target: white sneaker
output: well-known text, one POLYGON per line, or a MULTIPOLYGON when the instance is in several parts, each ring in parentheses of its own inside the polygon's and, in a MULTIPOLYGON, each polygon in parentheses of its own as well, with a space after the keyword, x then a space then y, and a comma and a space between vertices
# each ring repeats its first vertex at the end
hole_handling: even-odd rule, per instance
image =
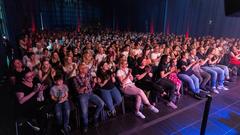
POLYGON ((35 131, 40 131, 40 128, 31 124, 31 123, 27 121, 27 124, 35 131))
POLYGON ((169 106, 174 109, 175 109, 179 108, 172 102, 170 102, 166 105, 169 106))
POLYGON ((147 118, 139 111, 135 113, 135 115, 143 119, 147 118))
POLYGON ((155 107, 154 107, 152 104, 149 108, 152 112, 157 113, 160 111, 155 107))
POLYGON ((212 90, 214 93, 219 94, 219 91, 215 88, 217 87, 213 87, 212 90))
POLYGON ((230 90, 226 87, 224 86, 218 86, 217 89, 226 91, 230 90))

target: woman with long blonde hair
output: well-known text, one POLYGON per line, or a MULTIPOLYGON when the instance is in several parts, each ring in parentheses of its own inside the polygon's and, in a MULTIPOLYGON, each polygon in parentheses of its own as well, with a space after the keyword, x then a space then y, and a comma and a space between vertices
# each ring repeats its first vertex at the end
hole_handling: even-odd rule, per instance
POLYGON ((121 59, 120 62, 120 68, 117 72, 117 76, 120 82, 121 86, 122 92, 127 95, 132 95, 136 97, 136 108, 135 112, 136 116, 141 117, 139 118, 145 119, 145 117, 140 111, 140 107, 142 102, 146 105, 147 105, 149 109, 155 113, 157 113, 160 111, 152 105, 150 103, 147 97, 144 92, 140 88, 136 87, 134 83, 132 82, 133 80, 132 71, 129 67, 128 69, 128 64, 126 59, 121 59))

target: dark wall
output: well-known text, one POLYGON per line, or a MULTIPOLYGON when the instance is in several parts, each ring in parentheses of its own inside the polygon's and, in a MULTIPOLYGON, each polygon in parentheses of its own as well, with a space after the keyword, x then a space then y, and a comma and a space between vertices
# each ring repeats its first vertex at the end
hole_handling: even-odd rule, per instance
MULTIPOLYGON (((45 0, 41 0, 40 3, 41 10, 43 23, 44 27, 49 28, 76 28, 78 24, 83 25, 93 24, 99 22, 101 17, 101 13, 100 2, 97 0, 72 0, 72 2, 66 2, 66 0, 51 0, 53 1, 45 0)), ((40 21, 41 20, 37 21, 40 22, 40 21)))
POLYGON ((212 35, 220 37, 221 36, 236 37, 240 37, 240 18, 236 17, 229 17, 225 16, 224 9, 224 0, 147 0, 105 0, 105 10, 104 14, 105 16, 104 21, 107 26, 116 29, 149 32, 150 32, 152 28, 154 32, 164 32, 169 33, 184 34, 188 31, 191 36, 212 35))
POLYGON ((143 0, 71 0, 75 3, 66 3, 67 0, 5 0, 6 11, 10 36, 11 37, 20 33, 23 28, 33 28, 33 21, 37 30, 40 29, 41 25, 40 12, 42 16, 44 28, 66 28, 70 27, 75 28, 78 24, 82 25, 100 22, 105 26, 116 30, 120 30, 144 32, 164 32, 169 33, 184 34, 189 31, 190 36, 212 35, 217 36, 240 37, 240 18, 234 17, 226 17, 224 11, 224 0, 147 0, 149 1, 143 0))
POLYGON ((77 28, 77 25, 83 25, 95 23, 100 21, 101 15, 101 11, 100 4, 98 0, 5 0, 5 6, 7 19, 10 38, 13 39, 19 34, 25 29, 36 31, 41 29, 43 24, 44 29, 68 28, 77 28))
POLYGON ((149 32, 150 30, 150 25, 152 24, 154 31, 162 31, 163 29, 164 11, 165 1, 163 0, 147 0, 149 1, 143 0, 104 0, 104 7, 103 9, 104 17, 103 21, 106 26, 115 29, 131 31, 138 31, 149 32))
POLYGON ((4 3, 5 4, 6 16, 8 31, 10 39, 13 40, 15 39, 15 35, 18 35, 16 34, 20 33, 21 29, 27 25, 27 21, 23 18, 27 17, 24 14, 23 8, 20 0, 5 0, 4 3))
POLYGON ((224 0, 173 0, 169 0, 168 7, 168 14, 167 21, 169 22, 170 32, 176 33, 179 34, 184 34, 188 29, 190 35, 194 36, 209 35, 213 35, 219 37, 223 36, 230 37, 240 37, 240 18, 238 17, 229 17, 225 16, 224 7, 224 0))

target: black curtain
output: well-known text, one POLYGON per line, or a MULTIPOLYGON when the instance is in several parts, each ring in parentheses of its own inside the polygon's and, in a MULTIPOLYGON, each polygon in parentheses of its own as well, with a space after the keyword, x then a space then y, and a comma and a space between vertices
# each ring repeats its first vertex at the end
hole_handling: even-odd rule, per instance
POLYGON ((219 37, 239 37, 240 35, 240 18, 238 17, 229 17, 225 16, 224 7, 224 0, 167 0, 169 1, 168 8, 167 21, 169 22, 170 32, 178 34, 184 34, 188 31, 189 31, 190 36, 196 36, 211 35, 219 37))

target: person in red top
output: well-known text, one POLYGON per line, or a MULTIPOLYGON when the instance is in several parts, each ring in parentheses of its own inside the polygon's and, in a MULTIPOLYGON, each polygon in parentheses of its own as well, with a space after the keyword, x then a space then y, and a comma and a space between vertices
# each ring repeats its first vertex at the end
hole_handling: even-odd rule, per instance
POLYGON ((239 67, 240 67, 240 50, 237 49, 236 46, 232 46, 230 49, 231 53, 230 51, 230 64, 235 65, 239 67))

